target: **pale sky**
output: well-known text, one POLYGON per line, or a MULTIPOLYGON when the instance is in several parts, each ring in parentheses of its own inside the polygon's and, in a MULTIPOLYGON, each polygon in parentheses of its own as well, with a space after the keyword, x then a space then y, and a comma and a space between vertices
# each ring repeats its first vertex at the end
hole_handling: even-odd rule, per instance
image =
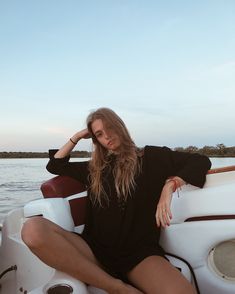
MULTIPOLYGON (((191 145, 200 147, 222 143, 228 146, 235 146, 235 0, 229 0, 131 0, 0 0, 0 120, 0 151, 46 151, 50 148, 60 147, 77 131, 85 127, 85 120, 90 111, 100 107, 110 107, 122 117, 137 145, 165 145, 172 148, 180 146, 185 147, 191 145)), ((90 150, 92 146, 89 139, 77 146, 77 150, 90 150)))

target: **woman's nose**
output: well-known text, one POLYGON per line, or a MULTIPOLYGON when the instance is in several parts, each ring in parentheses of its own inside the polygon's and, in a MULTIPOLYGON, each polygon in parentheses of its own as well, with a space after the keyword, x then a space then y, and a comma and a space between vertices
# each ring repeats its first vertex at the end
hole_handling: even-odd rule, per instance
POLYGON ((109 133, 106 131, 104 133, 105 138, 108 139, 111 137, 109 133))

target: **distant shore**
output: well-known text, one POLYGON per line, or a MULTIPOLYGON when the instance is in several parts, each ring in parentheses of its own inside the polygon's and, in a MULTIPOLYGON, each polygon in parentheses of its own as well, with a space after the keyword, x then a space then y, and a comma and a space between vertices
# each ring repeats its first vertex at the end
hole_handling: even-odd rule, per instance
MULTIPOLYGON (((0 159, 13 158, 47 158, 49 157, 48 152, 0 152, 0 159)), ((71 157, 84 158, 89 158, 91 154, 90 152, 84 151, 74 151, 71 153, 71 157)))
MULTIPOLYGON (((205 146, 201 148, 195 147, 197 146, 180 147, 172 148, 172 150, 185 152, 196 153, 197 153, 211 157, 235 157, 235 146, 229 147, 227 147, 223 144, 218 144, 215 146, 205 146)), ((9 158, 48 158, 48 152, 0 152, 0 159, 9 158)), ((91 156, 91 152, 85 151, 75 151, 71 152, 71 157, 82 158, 88 158, 91 156)))

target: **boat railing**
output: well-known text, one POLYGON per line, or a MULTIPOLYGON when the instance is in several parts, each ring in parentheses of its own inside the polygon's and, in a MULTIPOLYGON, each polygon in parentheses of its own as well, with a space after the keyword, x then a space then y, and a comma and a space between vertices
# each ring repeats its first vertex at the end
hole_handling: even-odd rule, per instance
POLYGON ((208 171, 207 174, 221 173, 226 172, 235 171, 235 165, 230 165, 232 166, 227 166, 223 167, 213 168, 208 171))

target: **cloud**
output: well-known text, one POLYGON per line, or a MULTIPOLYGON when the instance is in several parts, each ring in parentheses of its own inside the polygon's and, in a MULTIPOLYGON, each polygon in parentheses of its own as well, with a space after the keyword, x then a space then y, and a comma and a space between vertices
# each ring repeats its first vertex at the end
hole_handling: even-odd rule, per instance
POLYGON ((68 130, 66 128, 51 126, 50 127, 46 127, 45 129, 47 133, 55 135, 63 135, 68 134, 68 130))

